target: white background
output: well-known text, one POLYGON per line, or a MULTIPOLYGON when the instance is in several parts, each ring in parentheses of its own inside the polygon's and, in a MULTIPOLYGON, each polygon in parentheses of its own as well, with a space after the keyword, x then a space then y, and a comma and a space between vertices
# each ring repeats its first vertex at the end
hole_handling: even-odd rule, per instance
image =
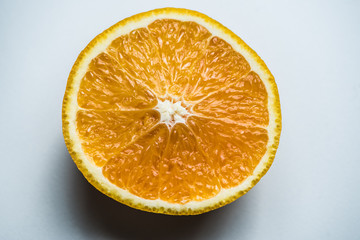
POLYGON ((0 183, 0 239, 242 239, 328 239, 360 239, 360 126, 360 13, 360 1, 351 0, 325 1, 279 1, 275 0, 229 1, 134 1, 81 1, 70 0, 66 1, 0 1, 0 183), (274 75, 279 88, 283 117, 283 129, 279 149, 273 166, 259 184, 247 194, 232 204, 210 213, 192 217, 176 217, 151 214, 131 209, 103 195, 88 184, 73 163, 64 144, 61 127, 61 105, 68 75, 78 54, 97 34, 124 18, 140 12, 167 6, 183 7, 200 11, 219 21, 236 33, 262 57, 274 75))

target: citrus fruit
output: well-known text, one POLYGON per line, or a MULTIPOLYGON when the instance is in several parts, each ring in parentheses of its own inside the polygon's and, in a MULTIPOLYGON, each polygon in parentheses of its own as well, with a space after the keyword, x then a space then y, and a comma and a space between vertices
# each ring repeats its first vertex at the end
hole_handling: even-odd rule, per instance
POLYGON ((266 172, 273 161, 278 144, 281 128, 280 103, 276 84, 272 75, 262 60, 237 36, 219 23, 203 14, 185 9, 165 8, 142 13, 122 20, 99 35, 81 52, 70 73, 63 102, 63 133, 67 147, 74 161, 87 180, 101 192, 122 203, 135 208, 152 212, 177 215, 189 215, 203 213, 230 203, 250 190, 266 172))

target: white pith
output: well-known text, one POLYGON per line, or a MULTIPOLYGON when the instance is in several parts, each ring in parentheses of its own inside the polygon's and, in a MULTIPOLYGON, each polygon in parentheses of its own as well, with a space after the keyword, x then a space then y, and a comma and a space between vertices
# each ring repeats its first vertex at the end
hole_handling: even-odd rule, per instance
MULTIPOLYGON (((132 194, 128 191, 120 188, 113 184, 106 178, 102 175, 102 168, 96 166, 92 161, 88 159, 81 146, 81 140, 78 135, 76 129, 76 115, 79 108, 77 102, 77 94, 79 90, 81 81, 88 68, 90 61, 99 54, 105 51, 109 44, 116 38, 138 28, 145 27, 156 19, 169 18, 184 21, 193 21, 204 26, 213 36, 218 36, 228 42, 237 51, 244 56, 250 65, 252 70, 256 72, 264 82, 269 97, 268 108, 273 110, 276 97, 271 90, 271 84, 268 80, 271 76, 266 72, 262 70, 262 66, 252 58, 251 52, 237 43, 233 38, 202 18, 196 16, 173 13, 164 13, 137 20, 133 20, 126 25, 108 33, 106 38, 102 40, 87 53, 87 57, 81 61, 74 79, 72 87, 72 92, 69 96, 68 106, 72 107, 67 110, 70 136, 76 144, 73 146, 73 151, 77 153, 83 164, 89 172, 107 191, 116 192, 125 201, 138 203, 146 206, 158 208, 159 207, 170 208, 179 211, 190 209, 197 209, 216 204, 248 188, 257 177, 265 168, 269 157, 272 153, 268 150, 258 165, 255 169, 252 176, 248 177, 245 181, 236 187, 228 189, 222 189, 215 197, 202 201, 194 201, 184 204, 173 204, 159 199, 155 200, 150 200, 138 197, 132 194)), ((186 118, 190 113, 177 102, 169 104, 165 101, 159 101, 155 109, 159 111, 161 115, 161 121, 170 124, 173 122, 185 122, 186 118)), ((269 137, 268 149, 274 144, 274 137, 277 124, 273 111, 269 111, 269 124, 267 128, 269 137)))
POLYGON ((172 126, 176 124, 177 123, 185 123, 186 119, 190 114, 184 106, 183 108, 184 103, 181 101, 175 101, 163 100, 165 101, 158 100, 158 104, 155 108, 155 110, 159 111, 161 117, 160 122, 162 122, 168 125, 168 126, 172 126))

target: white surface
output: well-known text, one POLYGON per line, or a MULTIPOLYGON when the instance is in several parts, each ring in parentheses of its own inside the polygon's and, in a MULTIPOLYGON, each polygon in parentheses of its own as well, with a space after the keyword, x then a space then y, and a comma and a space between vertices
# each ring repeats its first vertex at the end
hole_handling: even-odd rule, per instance
POLYGON ((9 1, 0 1, 0 148, 1 158, 0 179, 1 184, 0 209, 0 239, 243 239, 360 239, 360 157, 359 153, 360 141, 360 44, 360 2, 347 0, 329 1, 211 1, 87 1, 9 1), (274 75, 279 88, 283 115, 283 129, 279 149, 273 166, 259 184, 246 195, 230 205, 209 213, 192 217, 172 217, 140 212, 119 204, 103 195, 88 184, 73 164, 64 144, 61 129, 61 104, 68 74, 78 54, 93 37, 119 20, 139 12, 166 6, 183 7, 200 11, 223 23, 241 37, 263 58, 274 75))

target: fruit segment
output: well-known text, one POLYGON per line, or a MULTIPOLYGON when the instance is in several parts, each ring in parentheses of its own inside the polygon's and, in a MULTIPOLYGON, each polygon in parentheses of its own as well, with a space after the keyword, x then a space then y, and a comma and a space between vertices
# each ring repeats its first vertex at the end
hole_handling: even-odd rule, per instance
POLYGON ((191 76, 189 87, 186 92, 185 100, 194 101, 201 99, 209 94, 222 88, 235 81, 237 81, 250 71, 250 66, 243 56, 237 52, 224 40, 218 37, 212 37, 209 42, 207 47, 204 51, 202 58, 198 61, 195 64, 194 70, 191 76))
POLYGON ((268 140, 267 130, 255 127, 245 127, 240 125, 218 120, 192 116, 188 118, 187 123, 192 130, 193 130, 202 149, 212 160, 214 169, 219 179, 222 188, 230 188, 238 185, 249 176, 251 175, 266 151, 266 147, 268 140))
POLYGON ((154 107, 157 103, 155 95, 147 87, 142 85, 134 79, 129 77, 120 67, 117 62, 112 59, 107 53, 101 53, 91 61, 88 71, 82 79, 78 95, 78 103, 81 108, 90 109, 112 110, 127 109, 141 109, 154 107))
POLYGON ((204 50, 208 44, 208 39, 211 35, 207 29, 200 25, 194 22, 186 22, 170 19, 163 19, 161 20, 156 20, 147 27, 151 33, 151 36, 160 55, 163 74, 166 79, 168 93, 174 96, 181 96, 186 88, 193 73, 196 61, 203 56, 204 50))
POLYGON ((215 174, 215 170, 213 164, 205 155, 201 150, 194 135, 187 126, 181 123, 179 123, 174 125, 171 131, 170 139, 167 148, 160 165, 161 186, 160 193, 160 199, 168 202, 184 204, 192 200, 199 201, 213 197, 220 191, 220 184, 215 174))
POLYGON ((112 111, 86 110, 80 110, 77 114, 77 131, 82 142, 82 147, 90 159, 98 166, 102 166, 112 157, 119 152, 123 148, 137 138, 141 136, 157 123, 160 119, 160 114, 154 110, 130 111, 112 111))
POLYGON ((169 131, 165 124, 159 124, 152 130, 128 146, 110 160, 103 168, 103 173, 105 177, 109 179, 109 181, 121 188, 126 189, 131 193, 146 199, 157 199, 159 196, 160 181, 159 177, 160 171, 160 161, 169 137, 169 131))
POLYGON ((193 106, 193 111, 199 115, 203 115, 209 117, 227 119, 244 124, 260 125, 266 127, 269 122, 269 115, 267 106, 268 100, 267 92, 263 83, 257 74, 251 71, 247 76, 239 80, 238 80, 228 87, 210 95, 198 103, 193 106))
POLYGON ((121 36, 113 41, 107 49, 108 54, 115 59, 119 63, 120 67, 126 74, 130 78, 143 82, 159 96, 164 95, 166 91, 166 86, 167 78, 163 71, 162 61, 159 50, 151 37, 151 34, 147 28, 140 28, 135 30, 134 30, 128 34, 121 36))

